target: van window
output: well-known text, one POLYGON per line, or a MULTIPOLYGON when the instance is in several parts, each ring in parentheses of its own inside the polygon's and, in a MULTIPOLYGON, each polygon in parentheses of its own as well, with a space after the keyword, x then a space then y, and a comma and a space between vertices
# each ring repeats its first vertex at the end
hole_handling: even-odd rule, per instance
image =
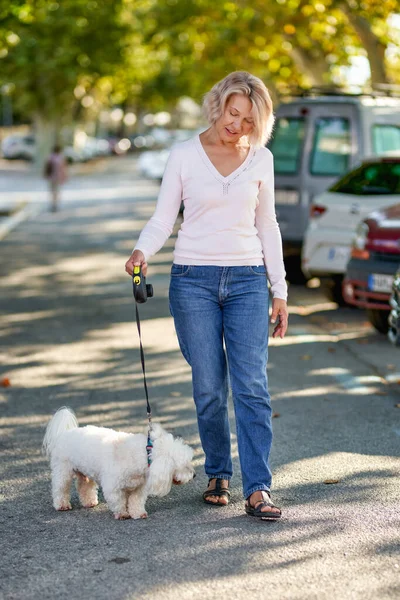
POLYGON ((391 163, 385 162, 380 163, 371 163, 363 165, 347 174, 330 188, 329 192, 337 192, 347 194, 353 194, 359 196, 395 194, 400 194, 400 162, 395 162, 391 163))
POLYGON ((383 154, 394 151, 400 152, 400 127, 395 125, 374 125, 372 129, 373 147, 373 152, 380 155, 383 154))
POLYGON ((351 149, 350 124, 348 119, 334 117, 330 118, 321 118, 316 120, 313 144, 310 160, 310 172, 314 175, 329 176, 340 175, 346 172, 348 168, 351 149))
POLYGON ((304 138, 305 128, 304 118, 298 118, 284 117, 277 119, 274 132, 274 136, 269 144, 269 148, 274 156, 274 169, 276 174, 296 174, 299 169, 301 153, 304 138))

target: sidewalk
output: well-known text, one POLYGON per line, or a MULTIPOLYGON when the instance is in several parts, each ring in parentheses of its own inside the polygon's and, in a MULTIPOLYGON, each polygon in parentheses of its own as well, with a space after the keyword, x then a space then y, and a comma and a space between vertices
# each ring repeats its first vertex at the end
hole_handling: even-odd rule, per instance
MULTIPOLYGON (((48 185, 40 173, 36 172, 32 163, 25 161, 11 161, 0 158, 0 241, 22 222, 37 215, 48 203, 48 185)), ((111 156, 90 161, 86 163, 77 163, 68 167, 69 180, 63 188, 64 190, 73 189, 77 180, 98 173, 113 172, 116 166, 118 171, 126 161, 126 157, 117 157, 111 156)), ((129 157, 129 162, 135 164, 135 158, 129 157)))
POLYGON ((298 600, 382 600, 400 597, 398 492, 400 417, 398 389, 376 371, 376 352, 383 366, 395 361, 395 350, 373 333, 357 311, 335 311, 316 291, 292 287, 290 299, 292 310, 289 334, 284 344, 270 344, 269 377, 273 403, 275 440, 272 458, 275 502, 283 507, 284 517, 280 523, 260 523, 244 515, 235 433, 232 426, 232 446, 235 474, 232 484, 232 501, 227 510, 202 504, 201 495, 207 484, 192 398, 190 371, 179 351, 168 307, 168 283, 173 243, 172 238, 152 262, 149 275, 156 296, 140 308, 150 397, 155 420, 193 445, 197 478, 186 486, 174 487, 168 497, 149 500, 147 521, 115 521, 103 501, 94 509, 81 509, 74 492, 72 512, 57 514, 51 506, 49 467, 39 451, 48 417, 63 404, 73 407, 81 424, 94 424, 137 433, 146 425, 145 402, 130 280, 123 269, 137 234, 152 213, 157 186, 139 179, 128 163, 119 171, 82 176, 65 196, 60 213, 43 212, 25 222, 0 242, 2 293, 0 299, 1 377, 10 378, 10 387, 0 388, 2 460, 0 518, 3 554, 0 569, 0 598, 16 600, 176 600, 267 598, 298 600))

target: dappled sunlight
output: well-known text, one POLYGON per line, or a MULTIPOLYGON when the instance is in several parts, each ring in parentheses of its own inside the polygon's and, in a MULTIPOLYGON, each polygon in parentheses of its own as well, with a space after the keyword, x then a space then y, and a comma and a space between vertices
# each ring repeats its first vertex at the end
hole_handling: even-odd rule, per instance
POLYGON ((57 315, 61 315, 64 311, 63 309, 54 309, 52 310, 47 310, 27 312, 23 312, 12 314, 4 315, 0 315, 0 325, 1 327, 14 324, 14 323, 31 322, 35 320, 49 319, 57 317, 57 315))
POLYGON ((306 373, 306 377, 326 377, 330 379, 325 385, 316 385, 311 382, 299 389, 290 389, 290 387, 283 392, 275 392, 273 395, 273 400, 279 400, 297 398, 305 398, 321 396, 326 397, 330 395, 341 395, 345 394, 352 395, 367 395, 379 393, 382 386, 385 382, 383 378, 379 376, 371 375, 358 376, 351 373, 348 369, 341 368, 312 369, 306 373))
MULTIPOLYGON (((178 350, 178 344, 175 333, 174 325, 172 317, 147 319, 142 327, 142 338, 147 352, 167 352, 171 350, 178 350)), ((137 335, 132 328, 137 326, 132 322, 114 324, 102 329, 88 331, 87 337, 88 341, 93 338, 107 340, 107 346, 110 348, 139 348, 139 340, 137 335)))
MULTIPOLYGON (((15 352, 11 350, 7 357, 14 386, 26 388, 41 388, 44 382, 49 386, 70 384, 71 392, 76 389, 124 390, 128 389, 137 390, 143 386, 139 355, 139 340, 135 330, 135 322, 113 323, 101 329, 90 329, 85 332, 80 340, 62 343, 36 344, 29 348, 19 345, 15 352), (131 356, 121 357, 124 350, 131 352, 131 356)), ((190 368, 180 355, 172 318, 146 319, 143 335, 143 342, 146 348, 146 365, 149 384, 171 385, 175 383, 191 381, 190 368)), ((62 318, 56 311, 54 316, 62 318)))
POLYGON ((340 341, 356 339, 365 337, 365 332, 359 330, 352 332, 348 332, 333 334, 321 334, 317 333, 313 334, 293 335, 286 335, 284 339, 276 338, 270 338, 269 345, 272 346, 285 346, 315 343, 327 343, 325 342, 334 343, 340 341))
POLYGON ((280 466, 277 473, 275 488, 277 494, 284 492, 280 482, 289 477, 293 484, 304 485, 304 474, 307 473, 307 484, 320 484, 329 479, 333 479, 343 483, 350 484, 356 489, 359 501, 364 496, 364 502, 370 501, 369 490, 374 487, 379 487, 381 477, 393 477, 393 485, 396 485, 396 481, 400 459, 392 456, 385 456, 387 468, 382 471, 382 456, 368 455, 368 464, 370 471, 369 477, 366 472, 364 477, 360 477, 360 471, 365 463, 365 455, 351 452, 326 452, 325 454, 303 458, 280 466))
POLYGON ((288 399, 299 398, 305 398, 314 397, 325 396, 329 394, 337 393, 338 389, 339 389, 337 385, 331 384, 332 385, 318 386, 311 386, 303 387, 300 389, 288 389, 283 392, 275 392, 273 395, 273 401, 288 399))
POLYGON ((296 314, 302 316, 307 316, 315 313, 319 313, 323 312, 336 310, 338 306, 335 302, 320 302, 312 304, 306 306, 302 305, 293 305, 289 304, 288 307, 289 315, 296 314))

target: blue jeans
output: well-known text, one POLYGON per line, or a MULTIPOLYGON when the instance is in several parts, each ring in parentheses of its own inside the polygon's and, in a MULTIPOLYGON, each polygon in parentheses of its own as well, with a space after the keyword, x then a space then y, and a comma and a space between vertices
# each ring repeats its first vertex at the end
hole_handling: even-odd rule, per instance
POLYGON ((193 395, 196 407, 200 438, 205 455, 205 471, 209 478, 232 479, 232 467, 228 410, 228 371, 231 386, 236 420, 236 428, 243 488, 245 499, 257 490, 270 490, 272 476, 269 466, 269 457, 272 441, 271 410, 266 371, 268 350, 269 306, 269 294, 265 266, 252 266, 222 267, 216 266, 187 266, 174 264, 171 269, 170 306, 181 350, 192 370, 193 395))

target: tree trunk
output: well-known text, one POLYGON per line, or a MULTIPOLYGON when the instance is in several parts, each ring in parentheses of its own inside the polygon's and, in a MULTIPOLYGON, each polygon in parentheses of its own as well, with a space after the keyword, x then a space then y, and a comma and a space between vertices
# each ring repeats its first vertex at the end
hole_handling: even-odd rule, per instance
POLYGON ((364 18, 354 12, 346 2, 341 2, 339 5, 340 10, 345 14, 357 35, 367 54, 370 66, 371 74, 371 83, 372 87, 381 84, 390 83, 385 66, 385 53, 386 47, 375 35, 371 29, 370 23, 364 18))
POLYGON ((58 121, 54 120, 49 120, 44 115, 37 113, 34 117, 34 125, 36 146, 35 167, 40 173, 43 169, 44 164, 54 145, 59 142, 59 131, 60 127, 58 121))
POLYGON ((297 46, 292 49, 291 54, 294 61, 302 73, 308 77, 312 86, 321 86, 329 84, 329 67, 327 62, 324 57, 317 57, 313 56, 306 50, 297 46))

